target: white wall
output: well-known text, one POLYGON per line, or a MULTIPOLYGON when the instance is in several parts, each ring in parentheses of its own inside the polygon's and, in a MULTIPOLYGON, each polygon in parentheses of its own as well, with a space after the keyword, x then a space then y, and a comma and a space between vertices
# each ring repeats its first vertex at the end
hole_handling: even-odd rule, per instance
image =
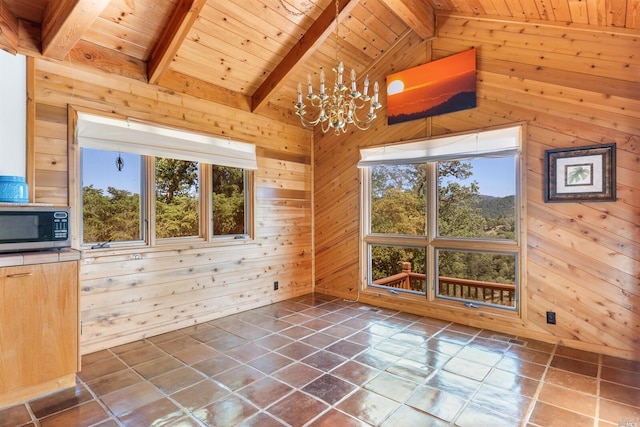
POLYGON ((26 171, 26 103, 27 99, 26 90, 26 57, 19 55, 12 55, 0 49, 0 175, 12 175, 25 177, 26 171))

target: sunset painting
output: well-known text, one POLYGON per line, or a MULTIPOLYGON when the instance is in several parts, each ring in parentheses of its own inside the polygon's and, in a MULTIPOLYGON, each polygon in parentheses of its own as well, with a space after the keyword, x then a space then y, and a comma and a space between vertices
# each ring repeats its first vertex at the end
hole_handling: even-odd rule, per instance
POLYGON ((476 108, 476 53, 474 48, 470 50, 387 76, 387 98, 388 124, 394 124, 408 121, 472 108, 476 108))

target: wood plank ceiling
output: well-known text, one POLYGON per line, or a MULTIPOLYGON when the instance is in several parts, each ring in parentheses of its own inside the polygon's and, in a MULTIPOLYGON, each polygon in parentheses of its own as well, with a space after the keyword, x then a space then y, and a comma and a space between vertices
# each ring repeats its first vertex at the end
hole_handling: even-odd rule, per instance
POLYGON ((336 64, 336 47, 347 68, 353 67, 361 80, 392 47, 413 31, 425 40, 434 36, 437 12, 448 12, 500 19, 552 21, 601 30, 607 27, 640 29, 640 0, 464 0, 339 0, 339 44, 336 35, 334 0, 0 0, 0 48, 10 52, 68 62, 72 66, 95 68, 156 84, 169 90, 179 91, 289 122, 298 122, 292 108, 297 82, 306 83, 308 73, 317 81, 320 68, 330 70, 336 64))

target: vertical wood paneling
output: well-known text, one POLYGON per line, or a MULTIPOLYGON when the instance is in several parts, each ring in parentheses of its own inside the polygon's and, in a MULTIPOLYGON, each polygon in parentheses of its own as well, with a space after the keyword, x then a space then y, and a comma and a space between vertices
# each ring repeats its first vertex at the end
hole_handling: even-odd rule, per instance
POLYGON ((296 127, 284 125, 255 115, 191 97, 170 92, 142 83, 70 68, 62 64, 38 60, 36 76, 35 171, 36 178, 35 201, 67 205, 68 168, 67 155, 67 104, 170 125, 256 143, 259 169, 255 172, 255 240, 234 240, 227 245, 188 244, 161 248, 94 252, 86 251, 80 264, 82 337, 81 353, 87 353, 300 295, 312 292, 311 271, 311 133, 296 127), (279 291, 273 291, 273 281, 279 281, 279 291))
MULTIPOLYGON (((439 15, 438 38, 431 42, 434 60, 474 47, 478 53, 478 108, 393 126, 378 123, 373 131, 350 134, 342 138, 317 135, 315 169, 316 195, 316 291, 355 299, 358 279, 358 255, 359 197, 353 187, 357 180, 357 148, 423 136, 465 131, 523 121, 527 123, 525 170, 527 226, 526 273, 525 294, 527 309, 521 322, 497 316, 489 321, 478 316, 429 307, 426 303, 385 295, 374 297, 367 293, 360 296, 364 301, 514 334, 553 342, 560 341, 569 346, 640 360, 640 186, 640 111, 638 83, 640 60, 637 55, 639 39, 627 30, 600 32, 564 26, 526 24, 507 20, 495 21, 467 16, 439 15), (617 143, 617 201, 594 203, 544 203, 543 192, 544 173, 543 166, 544 151, 553 148, 576 147, 613 142, 617 143), (557 312, 557 325, 547 325, 545 314, 548 310, 557 312), (602 49, 607 41, 616 40, 616 49, 602 49)), ((568 14, 589 13, 583 5, 572 4, 568 14)), ((403 53, 418 58, 423 49, 414 46, 403 53)), ((426 62, 417 60, 397 70, 426 62)), ((381 64, 382 70, 391 64, 381 64)))

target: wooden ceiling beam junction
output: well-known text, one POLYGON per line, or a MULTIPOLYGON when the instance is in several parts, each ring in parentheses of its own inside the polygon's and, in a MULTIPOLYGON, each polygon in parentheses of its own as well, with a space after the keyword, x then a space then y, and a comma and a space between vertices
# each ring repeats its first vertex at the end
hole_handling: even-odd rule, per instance
MULTIPOLYGON (((80 39, 62 60, 72 68, 78 67, 87 70, 98 70, 115 75, 134 79, 145 82, 147 81, 146 62, 129 56, 121 52, 103 47, 80 39)), ((18 53, 29 57, 48 59, 40 53, 41 29, 37 24, 19 19, 19 36, 18 53)))
MULTIPOLYGON (((284 85, 284 83, 291 74, 296 65, 312 55, 316 48, 320 46, 325 40, 333 34, 335 19, 335 8, 332 4, 325 9, 320 16, 311 26, 307 32, 302 36, 298 42, 287 54, 252 96, 252 111, 255 112, 262 107, 266 105, 270 96, 284 85)), ((338 8, 340 21, 347 17, 358 3, 358 0, 339 0, 338 8)))
POLYGON ((178 50, 187 36, 198 16, 205 4, 207 0, 180 0, 176 6, 173 14, 159 41, 154 48, 148 63, 148 79, 150 84, 156 84, 168 69, 178 50))
POLYGON ((18 23, 18 19, 8 9, 5 4, 4 0, 0 0, 0 48, 9 52, 15 55, 17 52, 19 42, 18 23))
POLYGON ((102 12, 107 5, 109 4, 110 0, 58 0, 49 2, 45 10, 41 28, 42 38, 42 52, 43 56, 61 60, 67 55, 102 12))
POLYGON ((68 55, 64 60, 72 66, 80 66, 87 69, 98 70, 107 73, 133 79, 147 83, 147 64, 143 61, 129 56, 116 50, 108 49, 90 42, 80 40, 76 44, 70 51, 68 55))
POLYGON ((432 6, 425 0, 380 0, 384 4, 409 27, 424 40, 429 40, 435 38, 436 33, 435 12, 432 6))

